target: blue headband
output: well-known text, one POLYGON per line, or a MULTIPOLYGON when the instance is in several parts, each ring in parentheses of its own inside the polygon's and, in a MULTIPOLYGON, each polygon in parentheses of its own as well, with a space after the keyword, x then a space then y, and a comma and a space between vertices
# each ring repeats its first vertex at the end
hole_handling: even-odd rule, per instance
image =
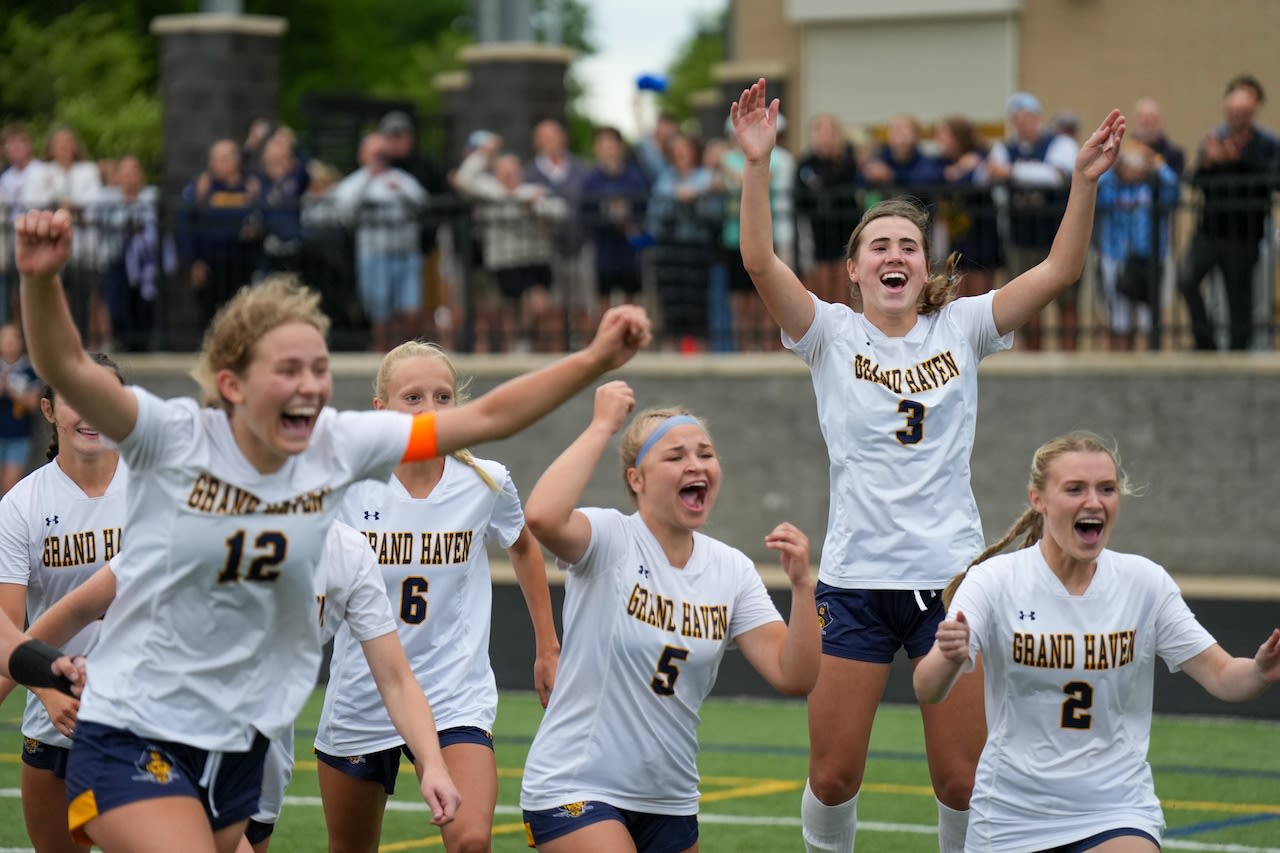
POLYGON ((668 417, 659 424, 642 444, 637 454, 635 464, 639 466, 644 457, 652 448, 654 444, 672 428, 683 425, 691 425, 702 427, 701 422, 693 416, 681 414, 668 417))

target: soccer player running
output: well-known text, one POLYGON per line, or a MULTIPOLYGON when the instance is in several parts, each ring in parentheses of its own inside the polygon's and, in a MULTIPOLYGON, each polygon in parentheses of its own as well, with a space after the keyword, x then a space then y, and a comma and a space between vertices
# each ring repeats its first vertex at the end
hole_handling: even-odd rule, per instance
MULTIPOLYGON (((83 583, 120 548, 126 511, 127 471, 116 452, 103 444, 97 431, 47 384, 40 393, 40 410, 52 429, 46 464, 26 476, 0 500, 0 610, 16 625, 38 618, 49 607, 83 583)), ((66 788, 64 780, 78 701, 53 688, 35 688, 28 694, 21 729, 23 739, 21 784, 23 813, 29 838, 39 853, 72 853, 87 849, 70 838, 65 819, 66 788)), ((73 655, 86 655, 99 635, 96 621, 68 641, 66 651, 73 655)), ((115 363, 106 355, 95 353, 91 358, 114 372, 117 383, 123 383, 115 363)), ((10 692, 0 686, 0 698, 10 692)))
MULTIPOLYGON (((117 598, 105 619, 82 703, 67 774, 71 828, 107 851, 231 853, 258 805, 267 741, 285 735, 314 685, 322 648, 314 607, 314 578, 325 537, 347 487, 361 479, 387 479, 400 461, 424 459, 511 434, 538 419, 603 373, 626 362, 649 338, 648 320, 640 308, 625 305, 603 317, 600 331, 586 349, 504 384, 466 408, 414 416, 389 412, 337 412, 327 406, 333 388, 319 296, 287 278, 271 279, 235 294, 210 324, 196 374, 207 396, 222 403, 209 409, 190 399, 163 400, 138 387, 121 387, 109 370, 85 356, 57 275, 70 256, 72 233, 67 213, 32 212, 16 220, 16 249, 25 330, 36 371, 119 451, 129 470, 129 562, 120 572, 117 598)), ((423 770, 431 779, 433 821, 448 822, 457 809, 458 795, 443 763, 423 770)))
MULTIPOLYGON (((322 643, 331 640, 340 626, 348 630, 359 644, 367 661, 370 677, 405 743, 411 743, 422 757, 419 767, 440 761, 431 709, 411 670, 396 632, 396 625, 377 564, 364 536, 345 524, 335 523, 330 529, 322 551, 314 596, 322 643)), ((54 645, 63 644, 107 611, 116 596, 117 581, 110 563, 48 609, 28 627, 29 635, 54 645)), ((294 739, 292 730, 284 737, 272 741, 268 748, 258 809, 249 822, 240 850, 266 853, 280 814, 294 762, 294 739)), ((420 781, 428 786, 434 783, 424 775, 420 781)), ((429 799, 433 792, 427 787, 423 799, 429 799)))
POLYGON ((1113 449, 1092 433, 1072 433, 1045 443, 1034 454, 1028 486, 1029 507, 1001 540, 985 550, 945 591, 949 613, 937 630, 936 644, 914 670, 914 686, 921 702, 943 702, 952 686, 980 655, 984 662, 986 713, 990 729, 977 771, 965 849, 995 853, 1031 850, 1112 853, 1156 853, 1165 822, 1146 758, 1151 728, 1153 682, 1157 654, 1172 671, 1183 670, 1219 700, 1240 701, 1255 698, 1280 678, 1280 629, 1274 629, 1253 658, 1233 657, 1221 648, 1193 616, 1172 577, 1160 566, 1140 555, 1112 552, 1106 546, 1117 519, 1121 497, 1131 491, 1113 449), (1000 554, 1019 536, 1022 550, 1000 554))
MULTIPOLYGON (((848 240, 846 271, 863 311, 817 299, 774 252, 769 203, 769 154, 775 143, 779 101, 768 102, 763 78, 730 107, 735 133, 748 160, 743 179, 741 214, 743 263, 789 347, 804 359, 812 372, 822 433, 830 456, 831 499, 816 596, 823 625, 823 658, 818 683, 808 700, 810 749, 809 776, 800 807, 806 850, 851 852, 871 728, 896 653, 903 647, 914 664, 928 652, 943 611, 938 593, 953 574, 983 548, 983 534, 968 475, 977 410, 977 366, 983 357, 1012 346, 1012 334, 1080 276, 1090 236, 1098 179, 1116 159, 1126 120, 1113 110, 1083 145, 1075 163, 1069 201, 1048 258, 996 292, 958 299, 954 255, 941 274, 928 270, 928 213, 911 201, 891 198, 868 209, 848 240)), ((984 738, 980 674, 960 679, 947 703, 921 707, 927 757, 939 814, 939 840, 942 853, 962 850, 973 775, 984 738)))
MULTIPOLYGON (((398 616, 398 631, 418 683, 430 698, 444 760, 464 800, 453 821, 441 828, 446 851, 473 853, 490 850, 499 778, 491 734, 497 714, 498 692, 489 657, 492 589, 486 541, 491 539, 508 552, 529 608, 536 643, 535 683, 544 706, 553 685, 559 653, 542 551, 526 525, 514 483, 504 465, 459 451, 448 457, 401 464, 387 482, 363 482, 349 490, 340 515, 365 535, 378 557, 380 578, 398 616)), ((412 760, 414 754, 389 719, 349 630, 339 629, 315 745, 331 853, 360 853, 377 849, 387 798, 393 793, 402 751, 412 760)), ((460 398, 456 369, 445 352, 431 344, 411 340, 384 356, 375 381, 374 407, 413 414, 454 409, 460 398)))
POLYGON ((781 523, 765 537, 766 546, 779 552, 793 594, 789 625, 783 622, 751 560, 740 551, 698 532, 714 507, 721 483, 720 463, 705 424, 683 408, 649 409, 636 415, 620 439, 624 481, 638 509, 632 515, 606 508, 576 507, 605 450, 635 404, 633 391, 619 380, 597 388, 593 418, 587 428, 544 472, 526 502, 526 521, 538 539, 565 565, 564 642, 557 686, 525 762, 521 801, 531 844, 544 853, 593 853, 604 850, 643 853, 678 853, 698 850, 697 728, 701 704, 711 689, 722 657, 731 642, 774 688, 792 697, 807 695, 817 677, 820 650, 806 535, 789 523, 781 523))

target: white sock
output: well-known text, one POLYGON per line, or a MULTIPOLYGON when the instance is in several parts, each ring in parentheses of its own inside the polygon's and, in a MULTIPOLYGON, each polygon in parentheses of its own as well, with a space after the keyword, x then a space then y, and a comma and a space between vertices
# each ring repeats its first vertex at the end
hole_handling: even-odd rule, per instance
POLYGON ((853 853, 856 828, 856 812, 858 795, 841 804, 829 806, 818 800, 807 781, 801 802, 802 834, 806 853, 853 853))
POLYGON ((941 802, 937 800, 938 820, 939 832, 938 833, 940 853, 964 853, 969 811, 952 809, 941 802))

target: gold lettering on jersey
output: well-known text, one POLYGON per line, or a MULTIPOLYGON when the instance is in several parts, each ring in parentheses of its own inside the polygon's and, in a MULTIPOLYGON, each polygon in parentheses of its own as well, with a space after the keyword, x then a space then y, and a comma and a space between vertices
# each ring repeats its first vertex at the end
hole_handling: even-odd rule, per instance
POLYGON ((229 483, 225 483, 206 473, 202 473, 198 477, 188 498, 187 505, 200 512, 224 515, 240 515, 254 512, 262 501, 258 497, 229 483))
POLYGON ((627 615, 653 627, 668 631, 675 631, 675 604, 672 599, 653 592, 637 583, 630 593, 627 604, 627 615))
POLYGON ((936 389, 959 375, 958 363, 950 351, 945 351, 905 369, 900 368, 884 369, 870 359, 860 354, 854 356, 854 377, 880 385, 897 394, 902 394, 905 388, 909 393, 914 394, 936 389))
POLYGON ((311 491, 283 501, 267 505, 262 511, 266 514, 316 514, 324 511, 324 499, 332 490, 329 486, 325 488, 311 491))
POLYGON ((1014 632, 1012 642, 1012 659, 1014 663, 1037 668, 1070 669, 1075 667, 1075 636, 1069 633, 1057 633, 1051 634, 1014 632))
POLYGON ((102 530, 103 538, 103 560, 107 561, 111 560, 123 545, 123 528, 106 528, 102 530))
POLYGON ((718 641, 723 640, 727 633, 729 621, 728 614, 728 605, 711 605, 682 602, 681 634, 686 637, 718 641))
POLYGON ((322 594, 317 594, 316 599, 318 604, 319 618, 319 623, 323 628, 325 615, 326 595, 322 594))
POLYGON ((420 533, 420 554, 419 563, 425 565, 463 564, 469 560, 474 531, 469 530, 440 532, 424 531, 420 533))
POLYGON ((1136 630, 1131 629, 1124 631, 1084 635, 1084 670, 1102 670, 1111 669, 1133 663, 1136 645, 1136 630))
POLYGON ((48 568, 65 568, 96 563, 98 559, 97 536, 93 530, 45 537, 42 550, 42 564, 48 568))

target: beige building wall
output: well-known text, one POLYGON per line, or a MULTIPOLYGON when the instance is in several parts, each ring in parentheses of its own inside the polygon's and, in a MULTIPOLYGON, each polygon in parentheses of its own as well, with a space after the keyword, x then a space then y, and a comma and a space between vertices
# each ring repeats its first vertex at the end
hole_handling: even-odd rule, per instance
MULTIPOLYGON (((735 67, 760 62, 787 68, 789 96, 783 107, 793 121, 828 109, 855 125, 881 125, 896 112, 912 112, 926 121, 960 111, 983 123, 1000 120, 1006 95, 1021 88, 1036 93, 1048 114, 1065 107, 1077 112, 1086 128, 1113 106, 1129 111, 1138 97, 1150 94, 1162 104, 1170 137, 1193 151, 1201 135, 1220 120, 1220 102, 1227 79, 1244 71, 1258 76, 1274 102, 1265 105, 1258 120, 1265 126, 1280 129, 1280 0, 731 0, 735 67)), ((808 141, 791 136, 793 148, 808 141)))
POLYGON ((1047 112, 1068 106, 1080 114, 1085 127, 1115 105, 1128 112, 1137 98, 1148 94, 1161 103, 1169 136, 1193 153, 1200 137, 1221 119, 1221 102, 1226 81, 1240 72, 1251 73, 1261 81, 1270 99, 1258 116, 1261 125, 1280 128, 1280 2, 1268 0, 1022 0, 1020 81, 1023 87, 1038 94, 1047 112))

